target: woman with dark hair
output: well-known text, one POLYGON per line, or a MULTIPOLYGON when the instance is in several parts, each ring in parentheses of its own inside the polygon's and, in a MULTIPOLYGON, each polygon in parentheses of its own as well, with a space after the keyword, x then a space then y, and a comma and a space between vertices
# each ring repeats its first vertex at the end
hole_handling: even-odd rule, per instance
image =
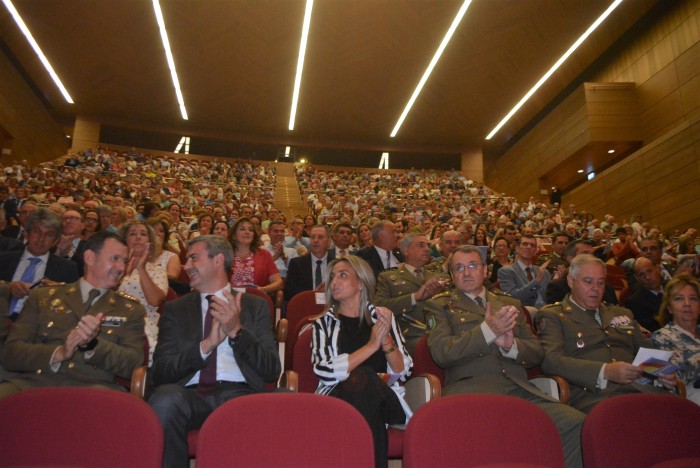
POLYGON ((197 230, 190 233, 189 239, 193 239, 202 235, 207 235, 211 234, 214 222, 213 216, 207 210, 203 210, 197 213, 197 230))
POLYGON ((99 213, 93 209, 89 209, 84 211, 83 216, 83 225, 84 227, 82 233, 83 239, 87 240, 94 234, 102 230, 103 229, 99 213))
POLYGON ((509 244, 506 238, 502 236, 497 236, 494 241, 493 248, 493 255, 489 269, 490 273, 489 280, 492 284, 498 282, 498 270, 502 267, 511 264, 510 255, 510 249, 509 244))
POLYGON ((662 303, 657 320, 663 327, 652 334, 652 342, 656 348, 672 351, 670 362, 679 366, 678 377, 686 384, 686 398, 700 405, 700 329, 697 324, 700 313, 700 283, 687 274, 681 274, 668 282, 665 289, 662 303))
POLYGON ((302 225, 304 226, 302 234, 303 237, 310 237, 310 233, 312 228, 317 224, 316 219, 316 217, 310 214, 307 214, 303 219, 304 224, 302 225))
POLYGON ((355 406, 368 422, 373 435, 376 467, 387 467, 387 424, 404 424, 412 414, 403 398, 404 390, 399 384, 411 372, 412 360, 405 348, 404 339, 391 311, 383 307, 375 307, 370 303, 375 289, 375 280, 373 272, 369 265, 359 257, 351 255, 333 261, 329 264, 325 281, 327 286, 325 294, 326 310, 313 324, 312 345, 312 366, 320 381, 316 393, 340 398, 355 406), (393 380, 389 386, 384 375, 393 380))
POLYGON ((251 222, 249 218, 244 217, 238 219, 229 232, 228 239, 234 249, 234 258, 230 280, 231 286, 242 288, 249 287, 256 288, 266 293, 273 293, 283 288, 283 280, 270 252, 259 246, 259 233, 251 222))
POLYGON ((363 223, 358 226, 357 233, 357 239, 358 249, 372 246, 371 229, 368 223, 363 223))
POLYGON ((224 221, 219 220, 214 223, 212 231, 212 234, 220 237, 227 238, 228 236, 229 227, 227 223, 224 221))

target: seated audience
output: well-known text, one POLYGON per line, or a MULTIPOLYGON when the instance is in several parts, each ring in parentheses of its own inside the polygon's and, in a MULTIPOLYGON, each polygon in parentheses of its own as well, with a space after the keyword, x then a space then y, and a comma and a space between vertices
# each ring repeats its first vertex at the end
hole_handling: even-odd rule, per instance
POLYGON ((233 248, 234 256, 230 279, 230 286, 240 288, 256 288, 265 293, 272 293, 283 288, 283 281, 269 251, 261 247, 259 241, 259 232, 250 221, 249 218, 243 217, 238 219, 229 231, 229 241, 233 248))
POLYGON ((328 226, 314 226, 311 230, 309 253, 295 258, 290 261, 288 269, 287 276, 284 286, 284 298, 287 302, 295 295, 302 291, 312 290, 321 291, 325 288, 325 284, 323 280, 326 276, 326 272, 329 264, 334 259, 333 254, 329 249, 330 245, 330 234, 328 226))

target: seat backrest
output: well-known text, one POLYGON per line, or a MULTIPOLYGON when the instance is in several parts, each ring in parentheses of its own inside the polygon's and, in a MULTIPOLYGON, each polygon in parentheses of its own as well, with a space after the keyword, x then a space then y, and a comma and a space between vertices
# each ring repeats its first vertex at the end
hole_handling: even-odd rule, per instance
POLYGON ((288 322, 288 328, 289 332, 285 346, 285 370, 290 369, 293 357, 296 339, 297 339, 298 325, 305 317, 316 316, 322 313, 325 306, 322 304, 316 304, 316 291, 302 291, 291 298, 286 307, 286 318, 288 322))
POLYGON ((223 467, 227 466, 246 467, 272 466, 277 467, 346 467, 373 466, 374 461, 372 436, 368 425, 358 411, 346 402, 336 398, 312 394, 276 393, 265 393, 245 396, 228 401, 218 408, 209 416, 200 430, 198 444, 197 468, 223 467))
POLYGON ((0 436, 0 466, 42 466, 162 467, 163 433, 160 421, 147 403, 127 393, 111 390, 81 387, 51 387, 21 391, 0 401, 0 419, 5 427, 0 436))
POLYGON ((423 335, 419 340, 416 347, 413 358, 413 372, 415 375, 428 374, 433 374, 438 378, 443 386, 445 382, 445 374, 444 369, 438 366, 434 361, 430 352, 427 341, 427 335, 423 335))
MULTIPOLYGON (((293 360, 291 368, 298 374, 298 392, 313 393, 316 389, 318 385, 318 379, 313 370, 311 359, 311 349, 312 327, 309 323, 309 326, 303 327, 295 343, 295 351, 293 356, 293 360)), ((300 322, 301 325, 305 325, 308 323, 300 322)))
POLYGON ((697 438, 700 433, 700 406, 682 398, 670 395, 640 393, 619 396, 607 399, 595 406, 584 422, 582 433, 582 451, 586 467, 628 467, 649 466, 669 460, 695 457, 700 464, 700 445, 697 438))
POLYGON ((433 466, 479 466, 483 465, 496 466, 528 465, 533 466, 564 467, 564 458, 559 435, 554 424, 545 412, 533 404, 523 399, 503 395, 487 394, 465 394, 443 397, 421 406, 408 423, 404 437, 403 467, 407 468, 433 466))

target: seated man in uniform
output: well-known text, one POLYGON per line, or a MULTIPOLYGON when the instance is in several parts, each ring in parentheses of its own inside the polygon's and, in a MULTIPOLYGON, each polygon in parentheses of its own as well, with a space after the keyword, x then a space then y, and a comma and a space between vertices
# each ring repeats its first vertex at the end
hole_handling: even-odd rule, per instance
POLYGON ((445 369, 445 382, 444 395, 467 393, 491 393, 504 394, 528 400, 543 409, 551 418, 559 431, 568 467, 582 466, 580 446, 580 433, 584 415, 578 411, 553 399, 528 382, 526 368, 539 365, 543 356, 543 350, 520 311, 521 304, 512 297, 487 291, 483 284, 487 274, 486 259, 482 252, 475 246, 460 246, 452 256, 449 265, 455 289, 445 292, 428 301, 425 307, 425 313, 429 328, 428 343, 432 356, 436 363, 445 369))
POLYGON ((444 287, 448 280, 443 278, 444 274, 426 271, 425 267, 431 259, 429 251, 430 245, 426 236, 422 233, 410 232, 403 237, 400 243, 400 249, 405 258, 405 262, 401 264, 399 268, 382 271, 379 275, 374 301, 375 305, 384 306, 392 310, 400 323, 409 354, 413 355, 417 342, 425 332, 425 320, 423 312, 425 301, 444 291, 444 287))
POLYGON ((562 376, 570 383, 571 389, 570 405, 587 413, 600 401, 614 395, 639 392, 666 392, 675 387, 675 374, 661 376, 659 380, 663 386, 659 387, 650 384, 642 385, 634 382, 642 376, 642 368, 631 364, 640 347, 652 348, 651 342, 643 335, 630 310, 617 306, 609 305, 603 302, 606 274, 605 264, 599 259, 591 255, 585 254, 572 259, 567 280, 572 290, 562 302, 544 307, 538 313, 539 334, 545 353, 542 368, 543 372, 562 376))
POLYGON ((156 389, 149 401, 162 423, 165 435, 164 467, 189 467, 187 436, 187 430, 200 427, 208 416, 221 404, 233 398, 263 391, 263 383, 276 380, 281 372, 281 366, 273 335, 266 301, 253 295, 238 293, 231 289, 228 281, 234 253, 227 239, 206 234, 189 241, 185 269, 190 279, 190 285, 195 291, 166 304, 159 326, 158 343, 153 357, 152 374, 156 389))
POLYGON ((0 386, 0 398, 24 389, 43 386, 98 386, 124 390, 114 382, 115 377, 131 378, 133 370, 144 362, 144 324, 145 308, 134 299, 111 290, 119 284, 127 263, 127 247, 121 238, 112 233, 100 232, 88 240, 84 254, 85 276, 75 283, 65 285, 37 288, 31 292, 19 317, 12 327, 4 347, 3 365, 6 370, 19 373, 0 386))

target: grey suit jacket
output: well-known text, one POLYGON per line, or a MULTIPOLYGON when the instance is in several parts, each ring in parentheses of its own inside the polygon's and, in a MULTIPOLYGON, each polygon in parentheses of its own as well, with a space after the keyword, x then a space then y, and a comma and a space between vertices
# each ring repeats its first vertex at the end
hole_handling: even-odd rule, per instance
MULTIPOLYGON (((200 293, 193 292, 166 304, 159 323, 158 342, 154 354, 151 372, 155 386, 174 382, 184 386, 195 374, 206 366, 207 360, 201 358, 200 343, 203 338, 203 326, 200 293)), ((241 300, 241 322, 244 330, 237 343, 232 345, 234 357, 249 386, 257 391, 262 391, 264 382, 271 382, 277 379, 281 371, 281 366, 271 326, 269 307, 264 299, 245 293, 241 300)), ((231 292, 234 296, 238 294, 235 290, 231 292)))
MULTIPOLYGON (((445 368, 446 380, 446 390, 449 394, 451 385, 458 386, 460 392, 507 393, 510 385, 514 384, 542 398, 552 401, 551 397, 547 396, 528 382, 527 368, 536 366, 542 361, 543 350, 538 340, 533 334, 522 313, 518 318, 513 334, 519 351, 516 359, 505 357, 496 343, 488 344, 480 327, 485 317, 485 311, 459 290, 453 289, 426 302, 425 313, 429 326, 428 344, 433 358, 438 365, 445 368)), ((495 312, 507 304, 520 308, 520 303, 510 296, 486 292, 487 301, 495 312)))
MULTIPOLYGON (((498 275, 499 289, 509 294, 519 300, 523 305, 530 306, 535 306, 538 299, 541 296, 542 305, 546 302, 545 293, 548 285, 551 280, 551 276, 549 272, 545 271, 543 280, 539 283, 534 280, 528 280, 526 272, 517 262, 510 265, 504 266, 498 270, 498 275)), ((532 275, 535 279, 540 268, 532 264, 532 275)))

